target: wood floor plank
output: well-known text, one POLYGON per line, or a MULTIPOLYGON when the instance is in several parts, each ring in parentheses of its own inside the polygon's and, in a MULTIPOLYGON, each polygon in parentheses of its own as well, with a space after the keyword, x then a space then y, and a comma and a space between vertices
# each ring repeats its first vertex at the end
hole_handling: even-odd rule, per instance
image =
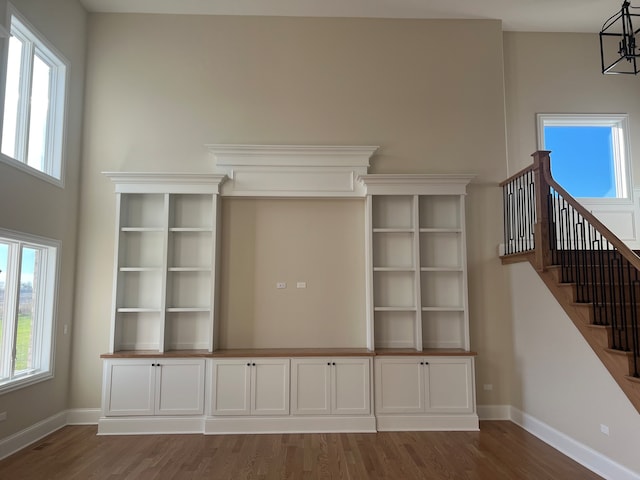
POLYGON ((591 480, 599 477, 509 421, 481 421, 481 432, 383 432, 375 434, 293 434, 258 435, 184 435, 96 436, 96 426, 72 426, 66 427, 0 462, 0 478, 28 480, 123 480, 208 479, 231 480, 318 480, 322 479, 439 480, 591 480))

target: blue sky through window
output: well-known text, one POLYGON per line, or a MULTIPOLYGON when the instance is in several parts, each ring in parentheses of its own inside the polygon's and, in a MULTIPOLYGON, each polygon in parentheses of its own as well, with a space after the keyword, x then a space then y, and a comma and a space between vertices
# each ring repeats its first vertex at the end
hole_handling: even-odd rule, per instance
POLYGON ((551 166, 553 178, 574 197, 591 198, 616 198, 616 184, 613 153, 612 126, 544 126, 544 133, 545 149, 551 150, 551 166))

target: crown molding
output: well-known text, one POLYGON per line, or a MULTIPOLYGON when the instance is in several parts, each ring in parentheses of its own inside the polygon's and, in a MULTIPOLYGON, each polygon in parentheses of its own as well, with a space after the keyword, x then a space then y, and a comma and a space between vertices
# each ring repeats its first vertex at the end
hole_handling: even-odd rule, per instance
POLYGON ((358 176, 366 174, 370 165, 370 158, 378 148, 377 146, 318 146, 296 145, 240 145, 217 144, 206 146, 214 158, 215 170, 228 176, 230 180, 223 185, 222 194, 228 196, 277 197, 359 197, 365 195, 364 186, 355 180, 358 176))

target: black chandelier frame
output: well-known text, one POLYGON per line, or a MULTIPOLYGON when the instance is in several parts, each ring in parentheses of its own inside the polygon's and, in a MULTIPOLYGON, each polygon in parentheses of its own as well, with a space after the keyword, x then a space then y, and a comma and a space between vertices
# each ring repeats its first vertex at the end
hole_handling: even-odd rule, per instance
POLYGON ((602 74, 638 74, 640 65, 639 59, 640 57, 640 47, 636 41, 636 35, 640 32, 640 28, 634 29, 633 23, 640 24, 636 17, 640 17, 640 13, 634 13, 629 9, 634 9, 629 2, 625 0, 622 5, 621 9, 605 21, 599 34, 601 58, 602 74), (617 52, 607 58, 606 53, 606 47, 612 44, 611 40, 617 40, 617 52))

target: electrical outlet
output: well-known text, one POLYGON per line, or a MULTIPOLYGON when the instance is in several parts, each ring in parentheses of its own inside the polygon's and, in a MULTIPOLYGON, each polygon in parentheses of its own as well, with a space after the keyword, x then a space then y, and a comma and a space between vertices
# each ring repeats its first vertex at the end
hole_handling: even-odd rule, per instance
POLYGON ((0 421, 5 421, 7 418, 7 412, 5 411, 6 412, 1 412, 0 415, 0 421))
POLYGON ((279 289, 285 289, 287 285, 286 282, 279 282, 276 284, 276 288, 279 289))
POLYGON ((297 281, 296 287, 299 289, 305 289, 307 286, 306 282, 302 281, 298 282, 297 281))
POLYGON ((607 425, 601 424, 600 425, 600 431, 605 435, 609 436, 609 428, 607 425))

